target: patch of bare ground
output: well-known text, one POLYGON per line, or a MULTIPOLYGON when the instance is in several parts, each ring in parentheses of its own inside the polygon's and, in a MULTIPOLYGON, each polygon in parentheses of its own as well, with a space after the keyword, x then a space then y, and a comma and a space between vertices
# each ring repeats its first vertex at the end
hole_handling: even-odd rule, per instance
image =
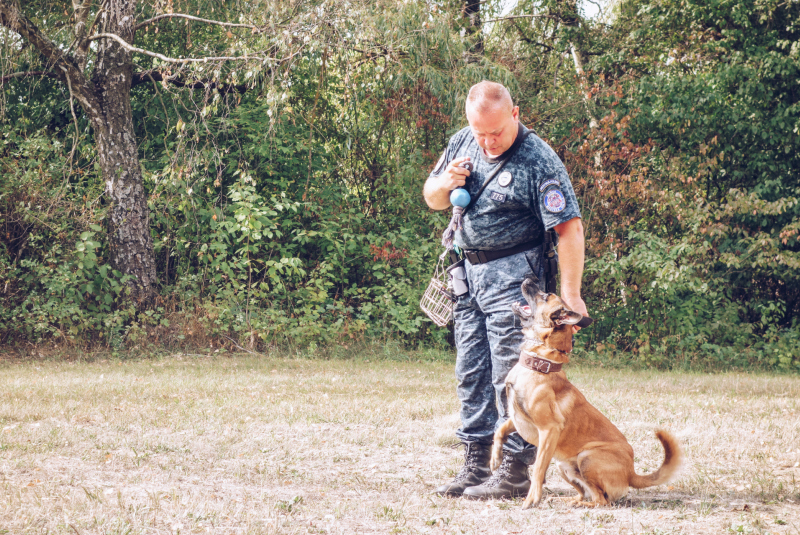
MULTIPOLYGON (((670 485, 635 491, 613 507, 586 511, 551 501, 534 510, 521 511, 521 500, 478 502, 433 496, 432 488, 456 474, 463 452, 453 448, 458 406, 451 363, 348 360, 296 360, 243 357, 195 358, 175 356, 166 359, 85 363, 0 361, 0 533, 139 534, 212 533, 216 534, 395 533, 599 534, 747 533, 800 534, 800 377, 734 374, 707 375, 674 373, 609 371, 569 366, 566 373, 585 395, 625 433, 634 448, 639 473, 658 467, 663 454, 653 432, 658 426, 672 430, 683 444, 687 460, 681 476, 670 485)), ((550 469, 546 486, 550 495, 568 495, 573 491, 550 469)))

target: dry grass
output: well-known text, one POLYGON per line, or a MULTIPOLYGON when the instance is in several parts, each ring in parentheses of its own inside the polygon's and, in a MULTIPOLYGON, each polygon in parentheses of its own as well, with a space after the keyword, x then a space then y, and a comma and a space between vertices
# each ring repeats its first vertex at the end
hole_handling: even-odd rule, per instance
MULTIPOLYGON (((463 453, 451 447, 458 418, 451 362, 408 363, 361 356, 347 360, 258 359, 245 356, 80 363, 0 360, 0 533, 218 533, 574 533, 578 534, 745 533, 800 533, 800 378, 741 374, 704 375, 673 373, 609 371, 569 366, 567 375, 601 411, 620 427, 634 447, 639 472, 656 467, 662 454, 652 431, 659 425, 672 430, 683 443, 688 460, 680 478, 670 486, 634 491, 613 509, 579 510, 552 503, 532 511, 520 511, 520 501, 483 503, 431 496, 432 487, 456 473, 463 453)), ((571 491, 551 469, 546 486, 555 495, 571 491)))

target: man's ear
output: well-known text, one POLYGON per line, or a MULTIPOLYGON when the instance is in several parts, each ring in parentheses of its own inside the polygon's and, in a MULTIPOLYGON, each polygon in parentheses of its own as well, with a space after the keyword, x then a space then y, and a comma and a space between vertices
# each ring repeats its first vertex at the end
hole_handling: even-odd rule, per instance
POLYGON ((582 314, 562 308, 551 314, 551 320, 557 325, 574 325, 579 323, 583 318, 582 314))

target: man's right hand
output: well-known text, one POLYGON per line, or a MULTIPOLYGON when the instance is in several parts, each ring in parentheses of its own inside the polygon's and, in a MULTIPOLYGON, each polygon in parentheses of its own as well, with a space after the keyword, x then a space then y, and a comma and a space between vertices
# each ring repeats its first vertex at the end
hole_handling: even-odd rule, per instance
POLYGON ((423 191, 426 202, 431 209, 438 210, 443 210, 449 207, 451 204, 449 200, 451 191, 465 185, 466 179, 470 174, 469 170, 458 165, 470 160, 470 157, 461 157, 451 161, 443 173, 437 177, 431 177, 427 180, 423 191))
POLYGON ((463 167, 458 167, 463 163, 469 161, 470 157, 462 157, 454 159, 450 162, 442 175, 440 176, 441 186, 449 192, 457 188, 465 186, 466 178, 471 174, 469 170, 463 167))

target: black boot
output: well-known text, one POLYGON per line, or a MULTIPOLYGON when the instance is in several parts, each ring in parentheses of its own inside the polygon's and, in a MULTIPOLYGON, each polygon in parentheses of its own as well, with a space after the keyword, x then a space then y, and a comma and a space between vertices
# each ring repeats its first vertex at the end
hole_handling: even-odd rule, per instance
POLYGON ((485 445, 473 442, 465 442, 465 463, 461 470, 455 477, 453 481, 436 488, 435 493, 442 496, 447 496, 454 497, 462 495, 466 488, 479 485, 490 477, 491 473, 489 465, 491 453, 491 445, 485 445))
POLYGON ((516 459, 505 451, 501 464, 491 477, 479 485, 467 488, 462 495, 467 498, 479 500, 513 498, 527 495, 531 484, 528 474, 528 465, 516 459))

